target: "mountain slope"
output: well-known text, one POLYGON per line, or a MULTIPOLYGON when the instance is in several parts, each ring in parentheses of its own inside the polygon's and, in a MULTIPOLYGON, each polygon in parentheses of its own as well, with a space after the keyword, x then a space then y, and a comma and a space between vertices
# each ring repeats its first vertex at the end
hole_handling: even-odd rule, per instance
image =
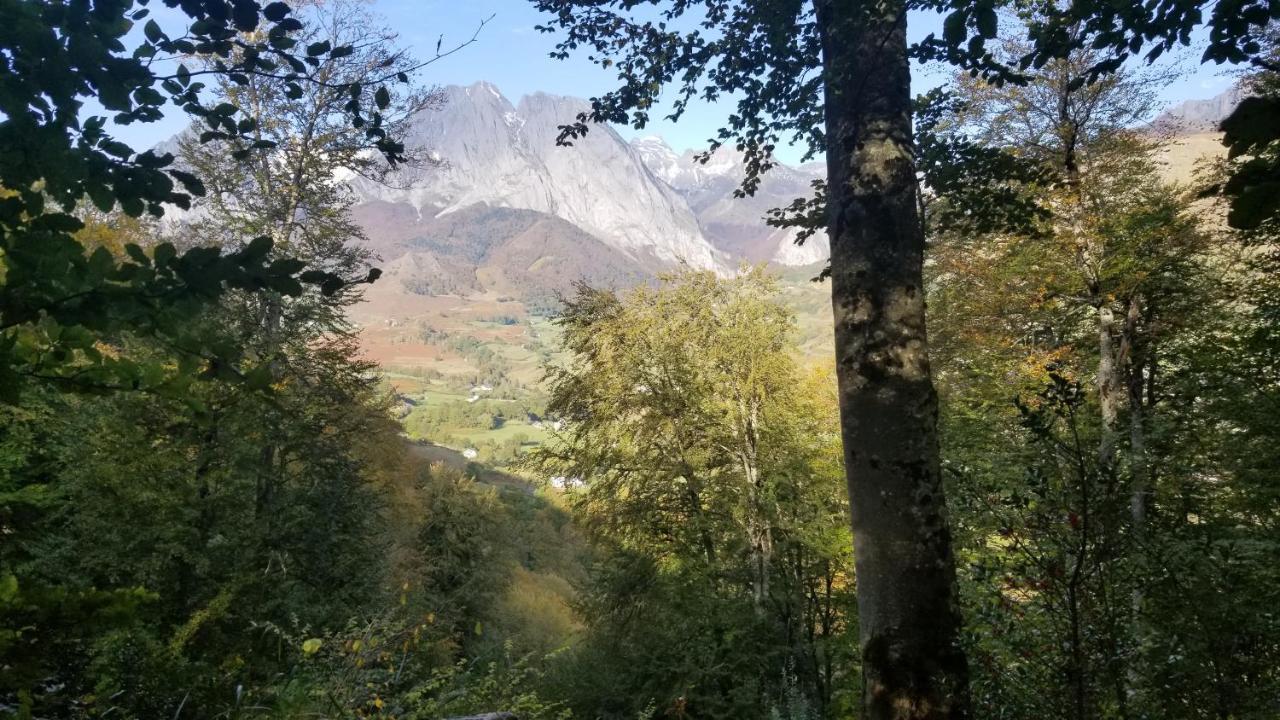
POLYGON ((489 293, 517 297, 537 305, 551 302, 555 295, 569 292, 578 280, 600 287, 629 287, 662 269, 657 261, 640 262, 555 215, 517 208, 498 207, 477 203, 433 217, 420 215, 410 204, 379 201, 364 204, 356 208, 356 217, 373 241, 373 248, 384 260, 385 282, 397 284, 405 291, 416 295, 464 295, 489 293))

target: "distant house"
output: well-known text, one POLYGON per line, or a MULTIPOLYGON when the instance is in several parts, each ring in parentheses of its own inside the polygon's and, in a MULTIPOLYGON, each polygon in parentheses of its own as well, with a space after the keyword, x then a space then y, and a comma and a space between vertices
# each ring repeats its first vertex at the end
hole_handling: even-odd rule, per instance
POLYGON ((477 395, 473 394, 467 398, 467 403, 472 403, 476 402, 481 398, 477 395))
POLYGON ((552 430, 558 432, 563 428, 564 424, 562 420, 556 420, 551 423, 552 430))
POLYGON ((580 477, 554 476, 549 479, 549 484, 556 489, 563 490, 575 488, 582 485, 583 483, 580 477))
POLYGON ((478 456, 478 451, 474 448, 467 447, 462 452, 463 457, 469 460, 475 460, 478 456))

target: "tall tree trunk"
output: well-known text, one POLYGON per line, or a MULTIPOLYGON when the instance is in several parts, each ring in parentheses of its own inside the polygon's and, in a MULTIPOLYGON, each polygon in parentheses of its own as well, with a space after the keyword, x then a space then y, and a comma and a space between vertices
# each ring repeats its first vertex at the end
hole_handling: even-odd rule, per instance
POLYGON ((965 718, 969 715, 967 662, 958 638, 960 623, 953 556, 941 480, 937 426, 937 400, 928 364, 923 283, 924 234, 916 203, 917 184, 912 145, 910 78, 906 40, 906 8, 900 0, 880 4, 815 0, 824 58, 828 178, 828 211, 837 368, 844 453, 852 511, 865 700, 869 720, 965 718))
POLYGON ((766 602, 770 594, 770 578, 773 551, 772 532, 759 465, 759 402, 755 397, 748 399, 739 398, 738 405, 740 441, 739 460, 743 471, 748 503, 746 514, 753 574, 753 605, 757 615, 763 615, 766 602))
POLYGON ((1124 331, 1126 350, 1123 354, 1126 360, 1130 437, 1131 498, 1130 502, 1132 529, 1136 540, 1141 544, 1146 523, 1148 497, 1150 493, 1145 431, 1146 415, 1145 397, 1148 386, 1145 374, 1148 363, 1149 347, 1139 339, 1141 317, 1144 310, 1141 296, 1136 295, 1130 299, 1124 331))
POLYGON ((1144 613, 1144 582, 1147 575, 1146 556, 1146 531, 1148 498, 1151 491, 1150 476, 1146 445, 1147 402, 1145 393, 1149 388, 1145 372, 1152 350, 1148 338, 1141 338, 1142 316, 1145 310, 1142 295, 1136 295, 1130 299, 1124 327, 1124 350, 1122 354, 1126 361, 1129 419, 1130 506, 1132 546, 1130 554, 1137 564, 1137 579, 1132 588, 1130 599, 1130 621, 1138 649, 1129 665, 1127 673, 1129 699, 1133 700, 1142 686, 1143 676, 1140 670, 1144 661, 1143 648, 1148 642, 1149 632, 1144 613))
POLYGON ((1116 437, 1116 425, 1122 392, 1113 338, 1114 324, 1114 313, 1106 298, 1099 295, 1097 302, 1099 364, 1096 379, 1102 425, 1100 434, 1098 455, 1099 471, 1107 477, 1114 469, 1116 437))

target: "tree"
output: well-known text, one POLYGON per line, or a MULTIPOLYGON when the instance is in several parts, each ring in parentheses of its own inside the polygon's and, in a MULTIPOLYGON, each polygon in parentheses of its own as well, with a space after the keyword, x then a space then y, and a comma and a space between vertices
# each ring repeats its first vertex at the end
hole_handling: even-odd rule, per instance
MULTIPOLYGON (((1228 530, 1207 519, 1227 510, 1218 487, 1250 485, 1225 464, 1209 459, 1231 443, 1209 438, 1212 427, 1235 427, 1227 415, 1201 411, 1218 405, 1215 376, 1228 367, 1248 365, 1249 352, 1203 365, 1200 343, 1232 347, 1246 292, 1237 279, 1265 295, 1223 230, 1196 218, 1217 216, 1160 179, 1149 155, 1157 149, 1128 129, 1149 104, 1143 68, 1125 68, 1081 84, 1102 54, 1075 50, 1027 73, 1023 84, 998 86, 965 77, 959 79, 957 124, 968 125, 983 143, 1002 144, 1071 181, 1032 188, 1055 213, 1029 233, 944 231, 931 235, 930 302, 943 404, 944 459, 952 477, 965 568, 964 591, 977 702, 1011 717, 1247 716, 1266 681, 1256 682, 1250 671, 1271 651, 1269 622, 1226 629, 1252 606, 1256 593, 1214 594, 1227 574, 1257 582, 1263 546, 1239 539, 1259 531, 1250 520, 1228 530), (1242 652, 1225 652, 1220 642, 1237 643, 1242 652), (1014 414, 1008 398, 1018 397, 1021 412, 1014 414)), ((1028 45, 1001 43, 1006 58, 1023 56, 1028 45)))
POLYGON ((632 717, 650 699, 671 710, 711 716, 768 717, 767 712, 832 714, 845 707, 850 693, 837 685, 846 674, 839 645, 852 619, 837 438, 827 427, 837 413, 826 373, 809 380, 793 365, 793 319, 777 302, 775 281, 757 267, 726 281, 708 272, 687 272, 662 279, 658 288, 639 288, 623 296, 584 288, 568 302, 561 320, 569 361, 552 369, 550 410, 567 423, 553 444, 534 452, 543 473, 581 478, 585 484, 570 496, 584 524, 610 553, 588 592, 584 607, 591 626, 580 658, 600 676, 577 693, 584 713, 632 717))
MULTIPOLYGON (((257 136, 255 121, 231 102, 208 102, 202 77, 248 86, 251 78, 276 80, 291 95, 315 86, 350 95, 333 117, 344 117, 391 166, 405 159, 402 146, 388 131, 389 82, 402 81, 425 63, 370 68, 358 83, 324 76, 326 66, 355 52, 352 46, 315 42, 302 47, 295 35, 303 26, 286 3, 249 0, 163 0, 192 20, 180 33, 167 33, 145 8, 123 0, 102 0, 92 3, 5 3, 0 9, 0 69, 9 80, 0 91, 0 190, 0 395, 10 403, 27 383, 51 384, 64 389, 148 389, 181 397, 191 379, 202 374, 235 377, 236 355, 218 356, 183 333, 190 320, 228 289, 300 294, 299 264, 285 257, 268 261, 271 237, 228 251, 197 246, 181 254, 166 244, 147 254, 135 246, 119 259, 102 250, 88 255, 73 235, 83 224, 72 212, 87 199, 104 213, 118 206, 127 216, 162 215, 166 206, 186 207, 205 190, 199 177, 175 165, 172 153, 139 152, 111 137, 106 116, 82 117, 86 98, 94 97, 118 124, 157 121, 169 102, 206 124, 201 140, 242 140, 241 156, 272 150, 272 141, 257 136), (132 331, 160 338, 174 354, 168 361, 146 362, 102 351, 95 343, 132 331), (145 20, 142 41, 131 50, 123 44, 131 27, 145 20), (204 67, 187 67, 194 55, 208 59, 204 67)), ((349 281, 315 270, 306 280, 332 292, 349 281)))

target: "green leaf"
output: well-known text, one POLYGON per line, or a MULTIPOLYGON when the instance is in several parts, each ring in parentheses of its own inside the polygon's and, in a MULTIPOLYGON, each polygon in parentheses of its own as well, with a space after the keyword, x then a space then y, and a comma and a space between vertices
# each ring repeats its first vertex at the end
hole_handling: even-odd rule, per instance
POLYGON ((125 245, 125 250, 129 257, 140 265, 149 266, 151 262, 150 258, 144 252, 141 247, 133 243, 129 243, 125 245))
POLYGON ((157 267, 164 267, 170 264, 177 255, 176 249, 174 245, 166 242, 156 246, 153 252, 153 261, 157 267))
POLYGON ((0 578, 0 603, 6 604, 10 604, 17 599, 19 591, 19 585, 16 576, 12 574, 7 574, 0 578))
POLYGON ((976 23, 978 31, 982 37, 989 39, 996 37, 998 30, 998 21, 997 14, 993 6, 985 4, 976 8, 976 23))
POLYGON ((321 284, 321 294, 327 297, 334 295, 345 287, 346 283, 339 277, 330 275, 321 284))
POLYGON ((89 267, 92 272, 100 277, 105 276, 113 267, 115 263, 114 258, 109 250, 100 246, 93 251, 89 258, 89 267))
POLYGON ((165 39, 164 33, 154 19, 147 21, 144 27, 144 34, 147 40, 152 43, 158 43, 165 39))
POLYGON ((269 21, 275 23, 284 19, 291 11, 290 7, 284 2, 273 2, 263 7, 262 12, 263 16, 269 21))
POLYGON ((273 239, 269 236, 264 235, 253 238, 241 253, 246 262, 255 262, 259 261, 267 256, 272 248, 274 243, 273 239))
POLYGON ((252 390, 263 390, 269 386, 273 378, 273 373, 270 363, 264 363, 245 374, 245 383, 248 388, 252 390))
POLYGON ((320 650, 323 644, 322 640, 318 638, 312 638, 302 642, 302 649, 305 655, 313 655, 320 650))
POLYGON ((202 196, 206 194, 206 189, 202 181, 194 175, 185 171, 172 169, 168 171, 169 175, 178 181, 189 194, 196 196, 202 196))
POLYGON ((947 15, 944 21, 943 34, 944 40, 951 45, 959 45, 966 38, 966 13, 960 10, 957 10, 947 15))
POLYGON ((1223 142, 1229 149, 1229 157, 1233 158, 1250 152, 1280 138, 1280 98, 1262 97, 1248 97, 1243 99, 1231 114, 1221 122, 1221 128, 1224 133, 1223 142))
POLYGON ((296 278, 289 276, 274 278, 270 283, 271 288, 284 295, 291 297, 296 297, 302 294, 303 289, 301 284, 296 278))
POLYGON ((307 263, 302 260, 294 258, 282 258, 273 262, 269 268, 269 272, 276 275, 286 275, 291 276, 301 271, 305 268, 307 263))
POLYGON ((40 217, 37 222, 32 223, 37 227, 56 232, 69 233, 78 231, 84 227, 83 222, 74 216, 63 213, 52 213, 40 217))

